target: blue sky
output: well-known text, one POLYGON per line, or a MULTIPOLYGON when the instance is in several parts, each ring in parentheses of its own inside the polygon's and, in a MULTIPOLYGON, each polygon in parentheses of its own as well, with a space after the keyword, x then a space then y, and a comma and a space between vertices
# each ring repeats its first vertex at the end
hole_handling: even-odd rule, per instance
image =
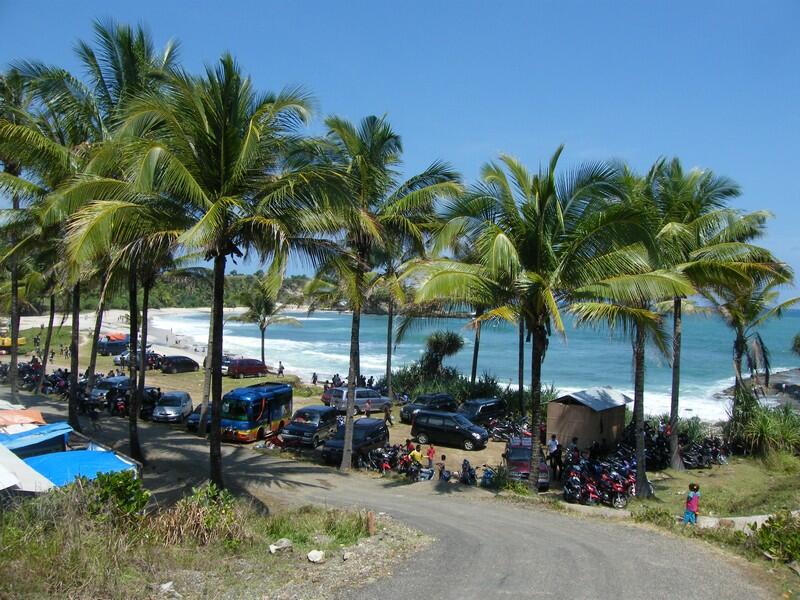
POLYGON ((101 17, 146 24, 160 45, 170 37, 181 41, 183 64, 194 72, 229 49, 263 90, 301 83, 318 98, 318 119, 311 131, 319 131, 319 117, 333 113, 353 119, 385 112, 404 140, 406 170, 410 175, 435 159, 447 159, 471 181, 483 163, 503 151, 515 155, 533 167, 546 160, 560 142, 565 144, 564 164, 597 159, 620 158, 642 171, 660 156, 679 156, 686 166, 707 167, 738 180, 745 192, 736 205, 744 210, 769 209, 775 215, 764 243, 800 271, 800 242, 796 233, 800 200, 800 47, 796 29, 800 16, 799 2, 488 2, 262 1, 190 2, 139 0, 135 2, 11 2, 0 0, 0 64, 19 58, 35 58, 80 70, 71 50, 77 38, 91 39, 91 19, 101 17))

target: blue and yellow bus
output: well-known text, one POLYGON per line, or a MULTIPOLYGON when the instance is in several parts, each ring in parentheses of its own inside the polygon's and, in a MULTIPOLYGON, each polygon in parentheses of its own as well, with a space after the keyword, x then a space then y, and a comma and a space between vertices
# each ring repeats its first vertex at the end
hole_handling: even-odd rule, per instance
POLYGON ((222 396, 221 418, 222 439, 232 441, 252 441, 264 438, 269 431, 280 431, 291 418, 293 399, 291 386, 284 384, 259 384, 235 389, 222 396))

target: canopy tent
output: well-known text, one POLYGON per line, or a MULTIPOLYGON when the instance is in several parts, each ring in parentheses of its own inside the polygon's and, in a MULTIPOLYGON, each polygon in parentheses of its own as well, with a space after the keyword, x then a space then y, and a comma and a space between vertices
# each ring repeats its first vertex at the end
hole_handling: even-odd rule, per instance
POLYGON ((100 337, 105 337, 109 341, 127 341, 129 337, 129 334, 118 332, 111 332, 100 337))
POLYGON ((73 430, 66 421, 47 425, 43 425, 34 429, 17 433, 6 434, 0 433, 0 444, 11 450, 18 456, 24 458, 45 452, 64 451, 66 447, 67 437, 73 430))
POLYGON ((70 484, 78 477, 85 477, 89 479, 95 479, 99 473, 130 471, 137 472, 136 463, 124 459, 113 452, 101 450, 72 450, 74 451, 59 452, 37 456, 26 459, 25 463, 59 487, 70 484))
POLYGON ((634 401, 624 394, 611 388, 601 388, 597 387, 568 393, 547 404, 547 425, 548 435, 555 433, 564 445, 574 437, 578 437, 580 447, 587 447, 594 441, 607 445, 615 443, 623 433, 625 417, 625 405, 634 401))
POLYGON ((8 409, 4 410, 0 409, 0 427, 8 425, 21 424, 44 424, 46 423, 40 411, 32 409, 17 410, 15 409, 8 409))
POLYGON ((52 482, 38 472, 4 446, 0 444, 0 490, 9 490, 28 492, 44 492, 54 487, 52 482))

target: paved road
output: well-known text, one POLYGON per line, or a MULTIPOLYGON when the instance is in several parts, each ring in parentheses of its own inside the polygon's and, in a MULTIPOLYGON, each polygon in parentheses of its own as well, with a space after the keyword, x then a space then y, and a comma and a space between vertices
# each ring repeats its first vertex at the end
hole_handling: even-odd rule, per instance
MULTIPOLYGON (((484 491, 430 482, 408 485, 361 475, 344 475, 319 465, 263 455, 248 446, 224 446, 227 482, 257 497, 364 507, 388 514, 435 537, 436 542, 402 566, 392 577, 384 578, 354 593, 344 595, 349 599, 412 599, 531 598, 602 599, 609 598, 750 599, 770 597, 767 592, 743 573, 741 567, 705 545, 622 524, 539 509, 515 506, 491 498, 484 491)), ((206 478, 207 448, 199 438, 145 422, 142 427, 143 444, 152 461, 145 471, 146 484, 164 497, 181 493, 206 478)), ((103 430, 96 436, 109 444, 126 438, 125 420, 110 417, 103 420, 103 430)), ((49 418, 63 418, 63 405, 47 402, 38 405, 49 418)))

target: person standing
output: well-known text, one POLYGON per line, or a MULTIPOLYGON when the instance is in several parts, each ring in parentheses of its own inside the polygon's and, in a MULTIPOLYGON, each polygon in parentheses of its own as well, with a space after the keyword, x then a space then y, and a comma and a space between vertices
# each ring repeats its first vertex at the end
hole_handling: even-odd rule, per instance
POLYGON ((431 469, 433 468, 433 463, 435 456, 436 453, 433 444, 429 444, 429 446, 426 452, 426 456, 428 461, 428 468, 431 469))
POLYGON ((684 524, 697 525, 697 517, 699 510, 699 500, 700 494, 699 489, 699 485, 695 483, 690 483, 689 490, 686 501, 684 517, 684 524))
POLYGON ((389 404, 388 404, 384 406, 384 424, 388 426, 393 426, 393 420, 392 415, 391 408, 389 404))
POLYGON ((316 372, 313 372, 312 375, 312 385, 317 385, 318 377, 316 372))
POLYGON ((284 373, 284 367, 281 360, 280 362, 279 360, 278 372, 278 376, 283 377, 284 373))
POLYGON ((370 418, 371 410, 372 406, 371 401, 368 397, 367 399, 364 408, 366 418, 370 418))

